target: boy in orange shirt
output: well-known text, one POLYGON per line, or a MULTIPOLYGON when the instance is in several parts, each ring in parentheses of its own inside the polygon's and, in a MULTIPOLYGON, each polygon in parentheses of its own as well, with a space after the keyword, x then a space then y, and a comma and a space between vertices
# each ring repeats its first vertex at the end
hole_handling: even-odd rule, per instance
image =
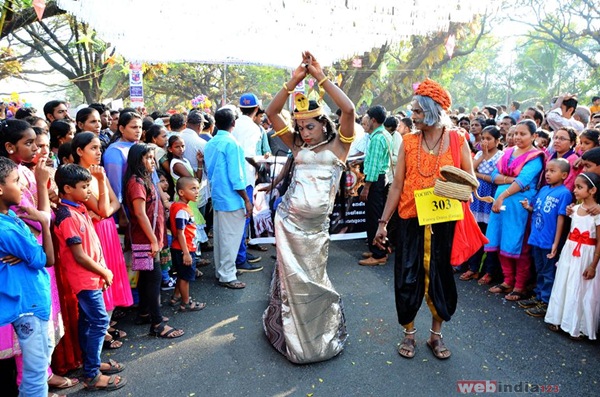
POLYGON ((173 240, 171 246, 171 254, 173 266, 177 272, 177 281, 174 294, 171 300, 171 305, 177 305, 179 302, 179 312, 201 311, 206 305, 205 303, 197 302, 190 299, 189 292, 189 282, 195 280, 196 268, 196 262, 195 257, 196 247, 194 243, 196 232, 196 226, 194 222, 194 216, 190 208, 188 203, 195 203, 198 198, 200 190, 199 182, 194 177, 182 177, 177 180, 176 189, 180 200, 172 204, 170 208, 170 227, 173 234, 173 240))

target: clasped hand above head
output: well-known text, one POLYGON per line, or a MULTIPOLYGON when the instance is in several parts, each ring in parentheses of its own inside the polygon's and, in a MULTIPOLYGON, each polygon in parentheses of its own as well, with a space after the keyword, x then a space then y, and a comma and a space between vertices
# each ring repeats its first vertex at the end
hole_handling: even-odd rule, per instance
POLYGON ((300 81, 308 75, 312 76, 319 81, 325 76, 321 66, 315 57, 308 51, 304 51, 302 54, 302 62, 294 72, 294 76, 300 81))

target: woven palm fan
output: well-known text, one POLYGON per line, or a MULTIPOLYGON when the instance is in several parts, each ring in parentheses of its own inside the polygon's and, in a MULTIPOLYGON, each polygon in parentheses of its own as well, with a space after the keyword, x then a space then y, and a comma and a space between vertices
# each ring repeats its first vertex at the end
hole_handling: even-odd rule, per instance
POLYGON ((489 203, 493 203, 494 199, 490 196, 480 197, 477 192, 479 185, 478 180, 472 175, 459 168, 452 166, 443 166, 440 170, 440 174, 445 179, 437 179, 434 188, 434 193, 439 196, 451 198, 463 201, 469 201, 473 192, 476 198, 489 203))

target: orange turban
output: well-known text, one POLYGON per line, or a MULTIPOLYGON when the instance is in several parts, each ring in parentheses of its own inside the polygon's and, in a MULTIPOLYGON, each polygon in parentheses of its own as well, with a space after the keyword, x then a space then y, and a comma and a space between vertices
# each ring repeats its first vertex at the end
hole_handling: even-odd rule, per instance
POLYGON ((430 79, 425 79, 418 87, 415 91, 415 95, 425 96, 429 97, 437 103, 446 111, 450 109, 452 102, 450 95, 440 84, 430 79))

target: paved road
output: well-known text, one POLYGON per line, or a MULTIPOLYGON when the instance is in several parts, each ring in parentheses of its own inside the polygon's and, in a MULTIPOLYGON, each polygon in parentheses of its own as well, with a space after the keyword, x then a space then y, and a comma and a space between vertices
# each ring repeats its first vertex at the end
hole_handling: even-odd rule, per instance
MULTIPOLYGON (((574 342, 563 336, 548 331, 542 320, 528 317, 516 305, 488 292, 474 282, 457 281, 459 289, 459 305, 453 320, 444 327, 445 340, 453 355, 448 361, 437 361, 423 343, 428 334, 430 315, 425 304, 416 320, 418 342, 416 357, 412 360, 403 359, 395 352, 401 333, 395 315, 393 291, 393 268, 390 264, 373 268, 358 267, 356 259, 365 248, 363 240, 332 242, 328 270, 333 283, 344 298, 349 336, 346 348, 341 355, 327 362, 298 366, 290 363, 269 345, 262 331, 261 314, 266 306, 268 286, 274 262, 269 256, 275 253, 272 246, 263 256, 264 272, 240 276, 249 286, 244 290, 228 290, 214 284, 214 267, 203 268, 205 276, 191 286, 194 298, 208 302, 208 307, 200 313, 175 314, 168 306, 163 312, 172 318, 171 323, 186 330, 186 336, 174 341, 146 337, 147 327, 133 325, 133 312, 118 325, 129 333, 122 348, 110 354, 110 358, 124 362, 129 366, 124 372, 129 385, 109 396, 309 396, 434 396, 457 395, 457 380, 496 380, 502 388, 514 386, 524 388, 528 385, 558 385, 561 396, 597 395, 600 366, 597 343, 574 342)), ((73 397, 89 395, 78 388, 68 394, 73 397)))

